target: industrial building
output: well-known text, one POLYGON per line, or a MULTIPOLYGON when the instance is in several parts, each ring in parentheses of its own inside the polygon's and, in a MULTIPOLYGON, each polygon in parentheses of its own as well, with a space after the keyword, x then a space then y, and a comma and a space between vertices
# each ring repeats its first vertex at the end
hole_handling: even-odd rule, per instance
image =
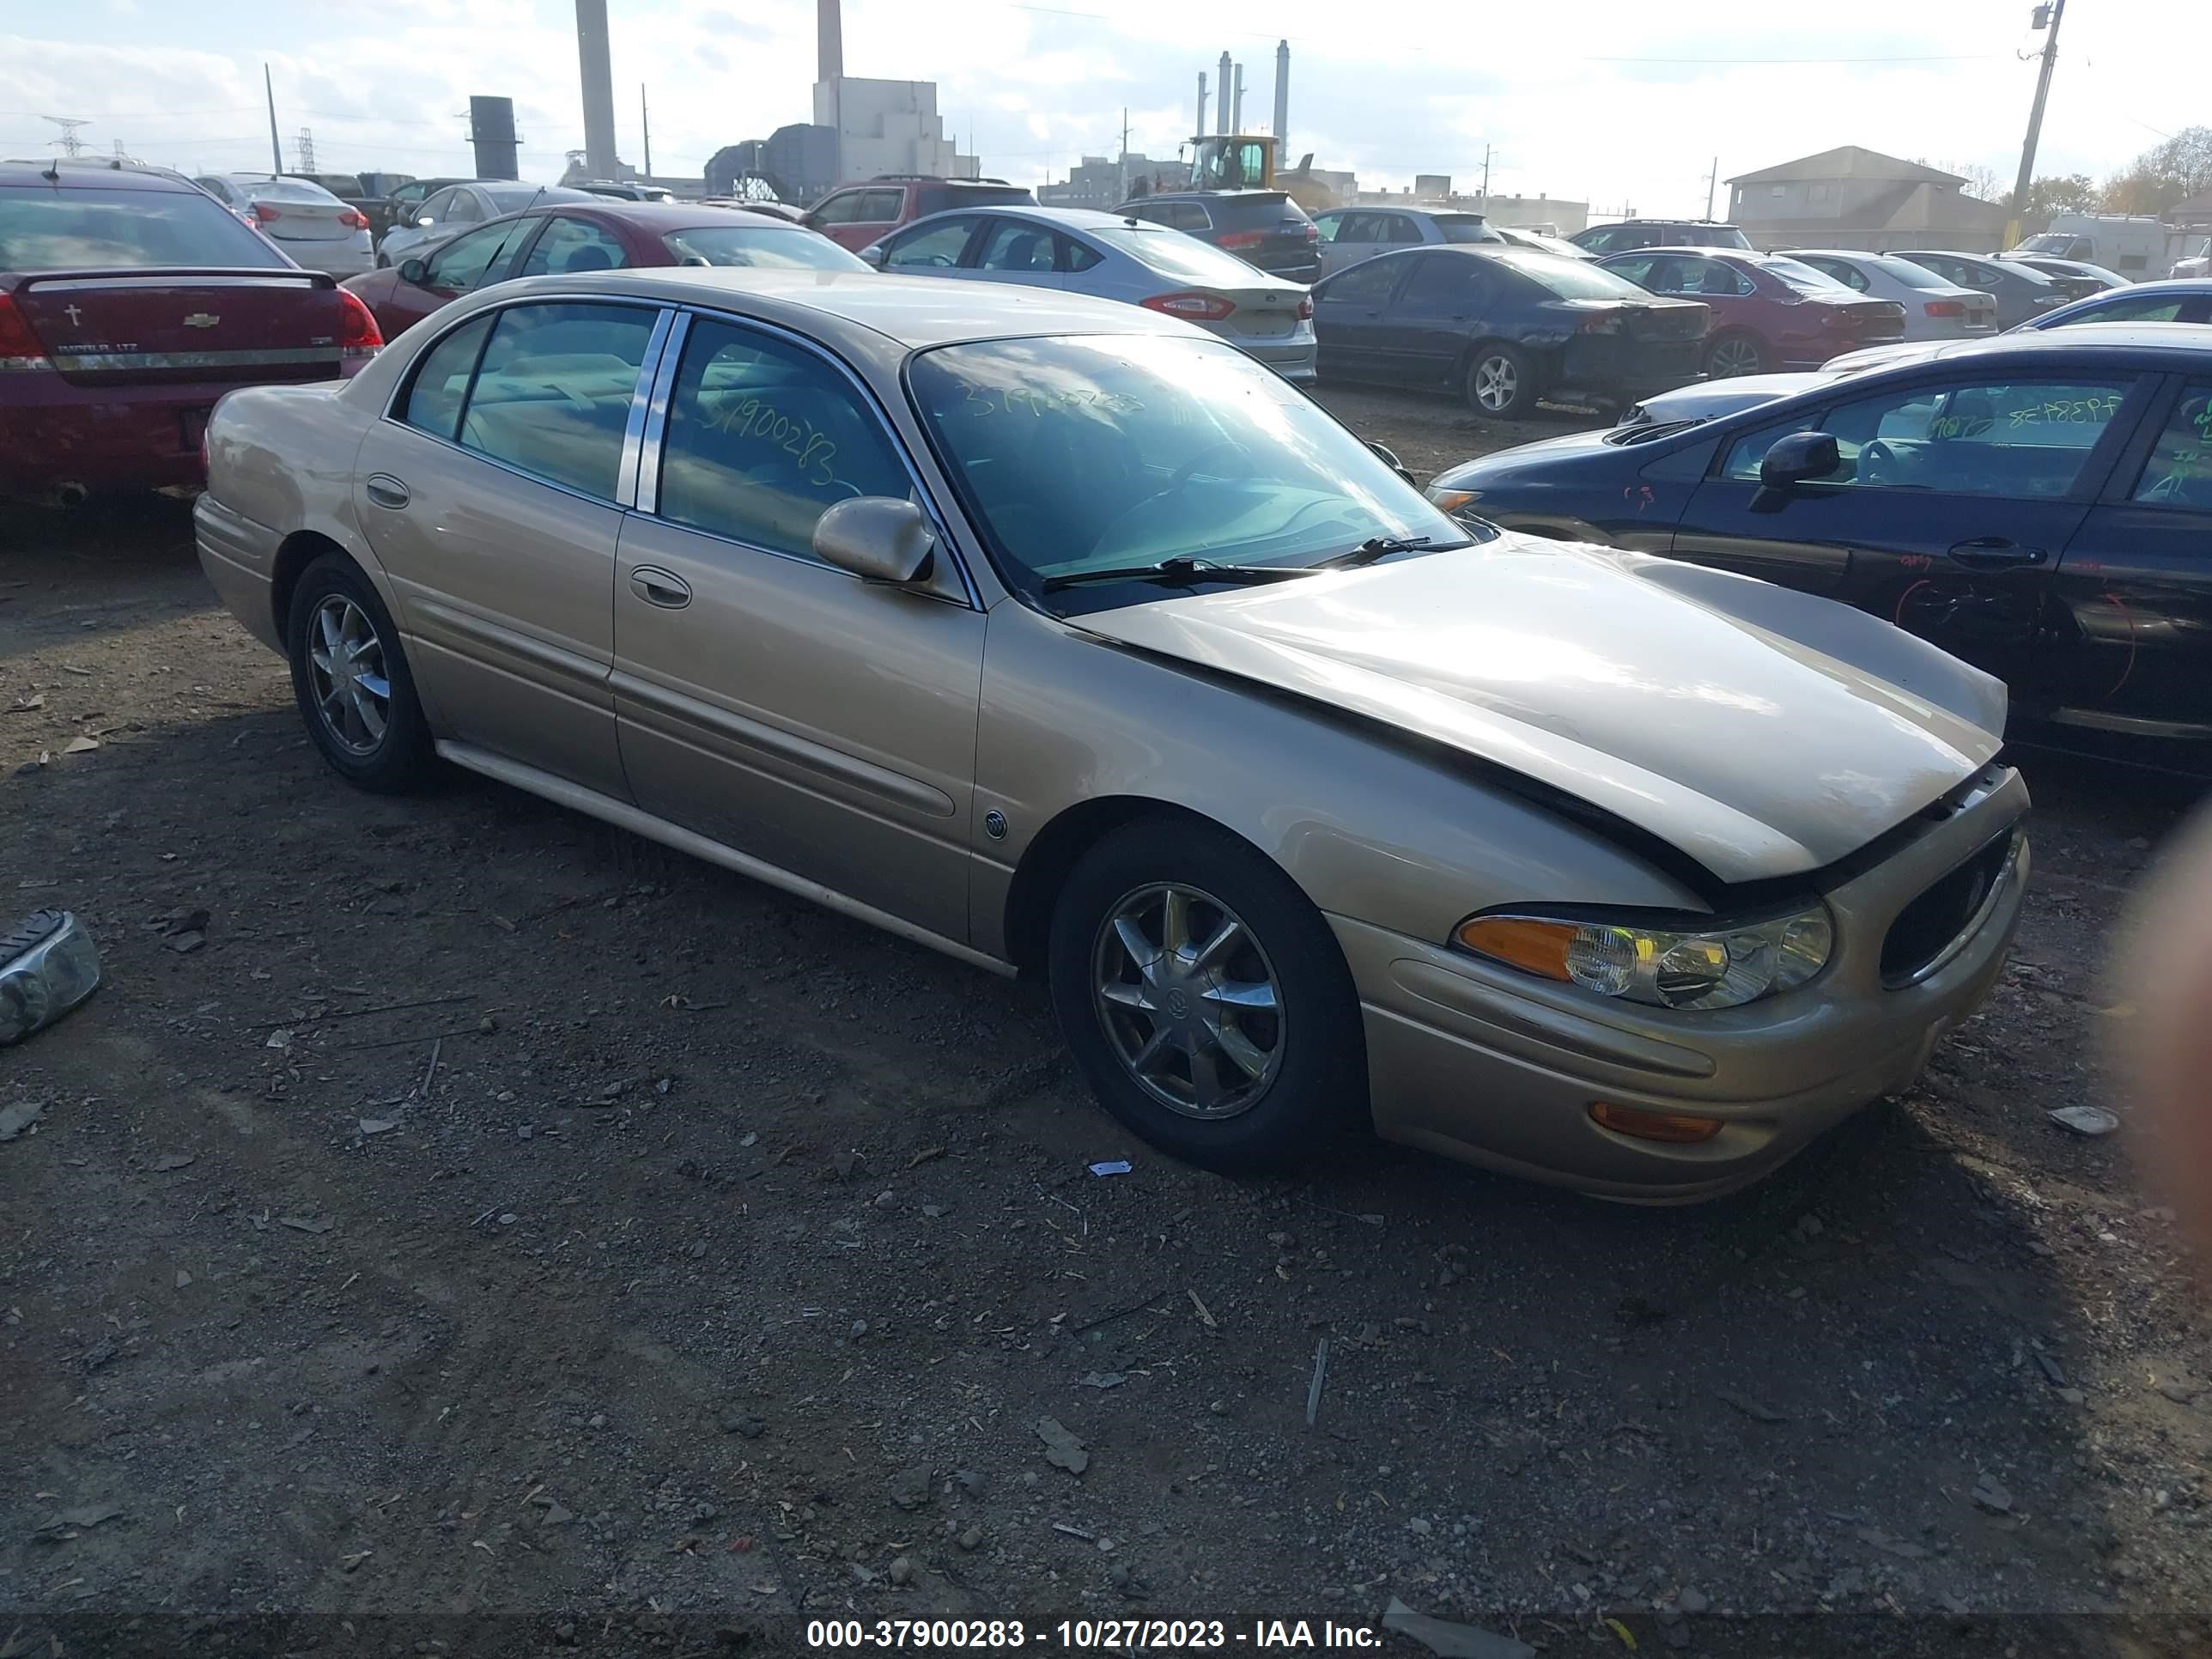
POLYGON ((1729 217, 1757 246, 1819 246, 1883 251, 1897 248, 1986 250, 2000 245, 2008 220, 2005 207, 1965 195, 1961 176, 1850 144, 1731 179, 1729 217))

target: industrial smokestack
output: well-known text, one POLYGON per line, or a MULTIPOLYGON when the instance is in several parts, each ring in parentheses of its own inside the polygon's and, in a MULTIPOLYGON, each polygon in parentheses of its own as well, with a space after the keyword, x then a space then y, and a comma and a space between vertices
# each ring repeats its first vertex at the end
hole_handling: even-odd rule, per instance
POLYGON ((617 171, 606 0, 575 0, 587 171, 594 179, 614 179, 617 171))
POLYGON ((1231 131, 1231 61, 1230 52, 1224 51, 1218 61, 1215 101, 1218 132, 1226 134, 1231 131))
POLYGON ((1197 79, 1197 119, 1193 132, 1202 137, 1206 132, 1208 100, 1208 77, 1206 72, 1200 71, 1197 79))
POLYGON ((1276 140, 1277 158, 1279 164, 1285 162, 1287 140, 1288 90, 1290 53, 1287 40, 1279 41, 1276 57, 1273 131, 1276 140))
POLYGON ((504 97, 476 95, 470 98, 471 142, 475 152, 476 177, 486 179, 516 179, 519 176, 517 160, 518 140, 514 126, 513 100, 504 97))
POLYGON ((1244 79, 1243 66, 1241 63, 1235 65, 1234 96, 1230 131, 1239 134, 1244 131, 1242 118, 1242 102, 1244 91, 1244 79))
POLYGON ((822 82, 834 82, 842 76, 841 0, 817 0, 817 79, 822 82))

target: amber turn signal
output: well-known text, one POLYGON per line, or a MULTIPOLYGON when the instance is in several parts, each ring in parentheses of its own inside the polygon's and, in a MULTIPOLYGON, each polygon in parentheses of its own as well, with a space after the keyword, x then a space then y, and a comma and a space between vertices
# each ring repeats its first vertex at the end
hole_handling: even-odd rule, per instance
POLYGON ((1601 1126, 1635 1138, 1674 1144, 1698 1144, 1712 1139, 1724 1126, 1723 1119, 1655 1112, 1595 1101, 1589 1108, 1589 1116, 1601 1126))
POLYGON ((1576 924, 1511 916, 1477 916, 1461 925, 1456 934, 1459 944, 1492 959, 1559 981, 1570 981, 1566 952, 1578 929, 1576 924))

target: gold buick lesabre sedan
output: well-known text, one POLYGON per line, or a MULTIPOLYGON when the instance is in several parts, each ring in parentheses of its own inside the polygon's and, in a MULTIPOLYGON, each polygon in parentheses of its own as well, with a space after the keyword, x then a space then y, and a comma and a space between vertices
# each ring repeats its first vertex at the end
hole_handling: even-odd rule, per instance
POLYGON ((1990 677, 1854 610, 1719 570, 1517 536, 1443 515, 1381 454, 1234 346, 1149 310, 1039 290, 875 276, 674 269, 551 276, 489 288, 410 331, 349 383, 240 389, 216 410, 197 529, 205 571, 244 625, 289 659, 301 716, 330 767, 362 788, 404 790, 445 763, 486 774, 988 969, 1045 977, 1075 1060, 1108 1109, 1153 1144, 1203 1165, 1244 1169, 1311 1155, 1363 1119, 1383 1137, 1590 1193, 1656 1202, 1705 1198, 1754 1180, 1863 1103, 1905 1084, 1998 975, 2026 885, 2025 787, 1997 757, 2005 694, 1990 677))

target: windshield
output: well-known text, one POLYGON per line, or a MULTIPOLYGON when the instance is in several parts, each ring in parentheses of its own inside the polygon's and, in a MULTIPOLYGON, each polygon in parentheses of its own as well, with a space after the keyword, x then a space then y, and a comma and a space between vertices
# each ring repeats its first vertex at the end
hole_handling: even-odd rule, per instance
POLYGON ((1528 249, 1516 249, 1492 256, 1540 284, 1557 297, 1567 299, 1650 301, 1651 295, 1616 273, 1582 259, 1570 259, 1528 249))
POLYGON ((846 271, 870 270, 864 261, 839 245, 811 231, 794 226, 787 229, 769 228, 756 222, 693 228, 666 233, 661 240, 678 264, 765 267, 846 271))
POLYGON ((1787 258, 1770 257, 1763 262, 1763 268, 1798 291, 1828 295, 1839 289, 1850 292, 1848 286, 1811 266, 1787 258))
POLYGON ((31 271, 86 268, 189 266, 247 268, 290 268, 289 260, 217 203, 197 190, 168 191, 101 189, 54 191, 0 188, 0 270, 31 271))
POLYGON ((1948 289, 1955 285, 1937 274, 1909 260, 1885 256, 1859 256, 1863 264, 1882 271, 1902 284, 1917 289, 1948 289))
POLYGON ((520 210, 538 202, 590 201, 596 199, 590 192, 564 187, 532 185, 526 183, 508 184, 480 184, 477 185, 500 211, 520 210))
POLYGON ((1454 216, 1435 215, 1432 219, 1447 243, 1500 244, 1505 240, 1479 216, 1454 216))
POLYGON ((2031 236, 2020 244, 2017 252, 2057 255, 2065 255, 2075 240, 2066 234, 2047 233, 2031 236))
POLYGON ((1159 227, 1118 225, 1087 232, 1099 241, 1132 255, 1152 271, 1182 282, 1198 283, 1217 287, 1247 288, 1264 279, 1250 264, 1183 233, 1159 227))
MULTIPOLYGON (((1187 556, 1217 564, 1310 565, 1357 549, 1370 538, 1431 538, 1437 546, 1464 544, 1469 538, 1348 430, 1273 372, 1226 343, 1168 335, 1029 338, 943 346, 918 354, 908 370, 910 390, 933 445, 1012 584, 1034 592, 1044 578, 1187 556)), ((1094 592, 1108 605, 1163 592, 1113 583, 1066 597, 1094 592)))

